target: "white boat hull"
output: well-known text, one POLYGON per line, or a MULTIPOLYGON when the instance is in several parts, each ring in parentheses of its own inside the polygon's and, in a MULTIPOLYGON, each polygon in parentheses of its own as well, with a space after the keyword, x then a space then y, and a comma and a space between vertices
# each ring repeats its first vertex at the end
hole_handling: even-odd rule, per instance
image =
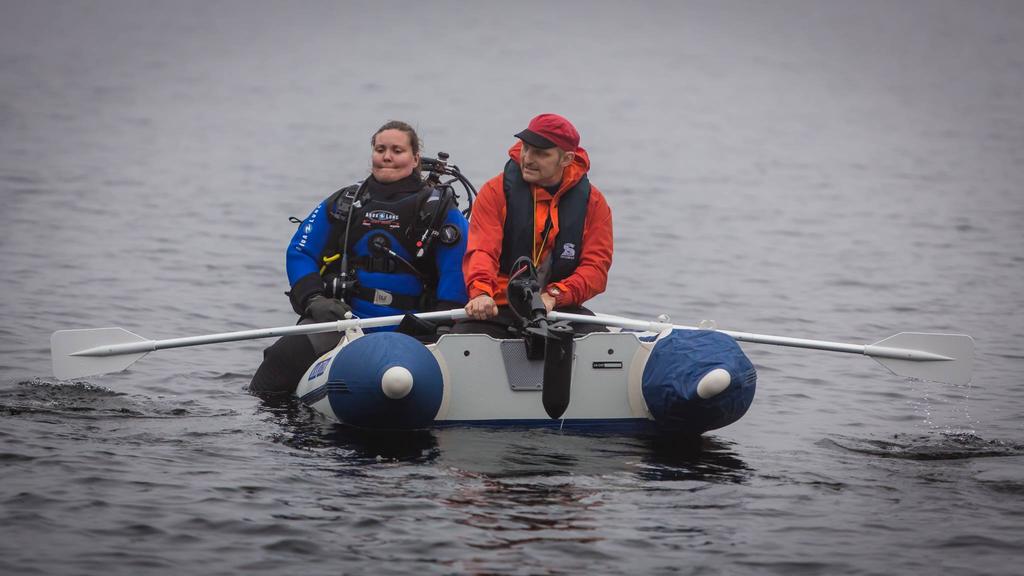
POLYGON ((619 428, 650 428, 692 434, 727 425, 742 416, 752 400, 756 376, 752 366, 732 339, 709 331, 679 331, 662 333, 602 332, 587 334, 575 340, 570 403, 560 419, 550 419, 542 403, 543 360, 528 360, 523 340, 497 340, 485 335, 446 335, 426 347, 408 336, 389 332, 362 335, 358 330, 349 332, 338 347, 316 361, 300 382, 295 393, 302 401, 330 419, 365 428, 416 429, 442 426, 537 426, 619 428), (713 352, 724 359, 693 367, 690 341, 702 342, 717 338, 713 352), (669 383, 652 368, 651 353, 655 353, 657 367, 668 368, 669 383), (675 351, 668 351, 669 341, 674 341, 675 351))

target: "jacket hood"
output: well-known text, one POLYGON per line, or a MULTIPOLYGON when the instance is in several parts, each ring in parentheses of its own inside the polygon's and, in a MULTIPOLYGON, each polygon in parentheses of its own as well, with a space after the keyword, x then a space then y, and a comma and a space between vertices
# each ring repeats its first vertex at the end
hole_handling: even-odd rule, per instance
MULTIPOLYGON (((563 173, 562 184, 559 189, 560 193, 572 187, 589 171, 590 163, 588 154, 584 148, 578 146, 573 163, 566 167, 563 173)), ((521 159, 522 142, 518 140, 511 147, 508 152, 510 157, 518 164, 521 159)))

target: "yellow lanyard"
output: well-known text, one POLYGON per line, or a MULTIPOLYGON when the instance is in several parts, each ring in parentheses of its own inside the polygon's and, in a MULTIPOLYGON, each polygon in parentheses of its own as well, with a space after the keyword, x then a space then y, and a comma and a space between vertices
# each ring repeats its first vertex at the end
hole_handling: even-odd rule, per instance
MULTIPOLYGON (((538 246, 536 233, 534 227, 533 238, 533 249, 532 260, 535 267, 540 267, 540 260, 547 242, 552 227, 551 211, 553 208, 553 197, 547 213, 547 218, 544 227, 540 244, 538 246)), ((537 203, 536 192, 533 195, 533 207, 534 219, 536 216, 536 209, 537 203)))

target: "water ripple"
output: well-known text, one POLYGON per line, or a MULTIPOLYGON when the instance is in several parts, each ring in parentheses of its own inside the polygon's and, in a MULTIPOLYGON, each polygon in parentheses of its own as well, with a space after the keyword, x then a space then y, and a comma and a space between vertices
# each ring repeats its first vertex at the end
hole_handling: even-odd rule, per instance
POLYGON ((829 445, 853 452, 883 457, 913 460, 951 460, 996 457, 1008 457, 1024 455, 1024 444, 1017 444, 994 440, 985 440, 971 433, 942 433, 936 436, 898 436, 892 440, 859 439, 839 436, 822 441, 821 445, 829 445))

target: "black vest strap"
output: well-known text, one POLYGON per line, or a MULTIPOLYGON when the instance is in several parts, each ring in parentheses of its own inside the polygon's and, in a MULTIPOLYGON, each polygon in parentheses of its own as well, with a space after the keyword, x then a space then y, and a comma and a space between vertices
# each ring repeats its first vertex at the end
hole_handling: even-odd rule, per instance
MULTIPOLYGON (((532 257, 535 226, 534 219, 535 215, 533 197, 530 185, 523 179, 520 167, 515 161, 510 159, 505 166, 503 186, 506 202, 506 213, 500 262, 500 270, 507 275, 511 273, 511 267, 520 256, 532 257)), ((585 174, 577 183, 560 197, 558 203, 558 232, 551 252, 552 264, 549 282, 557 282, 571 275, 578 265, 582 247, 583 231, 591 189, 588 178, 585 174)))
POLYGON ((332 222, 337 221, 344 222, 347 218, 352 205, 363 188, 364 183, 353 184, 340 189, 330 196, 327 201, 328 215, 332 222))

